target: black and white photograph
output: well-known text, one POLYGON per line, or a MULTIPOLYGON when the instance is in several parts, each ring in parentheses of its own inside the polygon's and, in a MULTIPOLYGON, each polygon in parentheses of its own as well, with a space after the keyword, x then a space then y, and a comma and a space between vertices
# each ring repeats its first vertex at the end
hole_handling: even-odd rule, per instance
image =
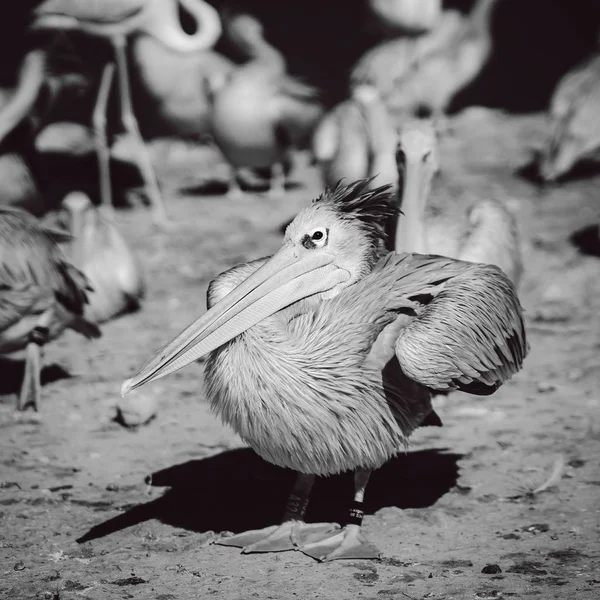
POLYGON ((593 600, 600 597, 600 4, 599 0, 2 0, 0 9, 0 600, 593 600))

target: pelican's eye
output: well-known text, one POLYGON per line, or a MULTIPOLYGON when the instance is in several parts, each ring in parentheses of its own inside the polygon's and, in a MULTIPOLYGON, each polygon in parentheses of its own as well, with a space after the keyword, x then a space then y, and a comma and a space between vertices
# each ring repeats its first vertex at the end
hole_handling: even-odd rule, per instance
POLYGON ((309 234, 311 240, 316 246, 320 247, 326 244, 328 235, 328 229, 320 227, 314 230, 309 234))

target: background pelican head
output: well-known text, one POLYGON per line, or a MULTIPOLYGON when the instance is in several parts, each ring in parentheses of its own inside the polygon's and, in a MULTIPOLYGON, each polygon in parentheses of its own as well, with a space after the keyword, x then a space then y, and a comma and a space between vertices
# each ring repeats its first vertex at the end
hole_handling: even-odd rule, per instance
POLYGON ((343 187, 340 183, 333 189, 329 189, 298 215, 287 228, 282 248, 165 347, 132 378, 123 383, 122 394, 153 380, 167 375, 185 366, 221 346, 284 308, 305 299, 319 300, 334 296, 369 272, 377 259, 384 237, 384 228, 388 220, 397 213, 389 184, 366 192, 371 179, 365 179, 343 187))
POLYGON ((418 198, 424 203, 429 196, 431 181, 440 168, 437 134, 432 122, 428 120, 415 120, 405 124, 399 129, 396 159, 400 181, 403 182, 403 194, 402 203, 409 198, 418 198))

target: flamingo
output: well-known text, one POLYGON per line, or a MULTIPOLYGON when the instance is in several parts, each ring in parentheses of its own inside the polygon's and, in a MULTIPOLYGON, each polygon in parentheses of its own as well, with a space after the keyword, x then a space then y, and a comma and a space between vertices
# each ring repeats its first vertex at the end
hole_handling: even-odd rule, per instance
POLYGON ((397 252, 414 252, 439 254, 470 262, 493 264, 502 269, 516 287, 519 283, 523 270, 519 236, 515 218, 502 202, 492 199, 485 199, 474 202, 466 211, 463 207, 447 204, 428 209, 428 200, 433 178, 439 168, 438 147, 435 130, 431 122, 415 120, 400 127, 397 155, 398 170, 403 183, 399 200, 403 216, 398 220, 394 247, 397 252))
POLYGON ((378 20, 386 29, 406 33, 421 33, 433 29, 441 14, 441 0, 368 0, 369 9, 378 20))
POLYGON ((35 217, 24 211, 16 208, 0 207, 0 354, 9 354, 26 349, 26 365, 24 379, 17 406, 20 411, 32 406, 36 411, 39 407, 41 391, 40 376, 41 348, 69 328, 89 338, 99 338, 101 333, 97 326, 85 319, 83 315, 88 293, 91 289, 88 279, 67 261, 57 243, 71 238, 67 233, 42 227, 35 217))
MULTIPOLYGON (((395 128, 387 111, 380 99, 377 89, 373 86, 364 84, 355 88, 350 99, 341 103, 324 116, 313 135, 313 153, 320 166, 325 184, 330 187, 343 178, 350 181, 378 175, 377 184, 388 183, 397 188, 397 170, 395 161, 396 135, 395 128)), ((377 187, 373 181, 371 188, 377 187)))
MULTIPOLYGON (((232 72, 227 81, 213 94, 212 107, 213 137, 226 158, 236 172, 244 167, 271 169, 270 192, 276 195, 282 193, 285 179, 284 164, 290 149, 308 144, 310 136, 323 112, 321 104, 317 101, 315 89, 287 75, 285 60, 281 53, 264 39, 262 26, 258 20, 248 14, 239 14, 232 17, 227 25, 228 34, 249 57, 249 61, 232 72)), ((241 191, 233 176, 230 191, 230 195, 239 195, 241 191)))
POLYGON ((114 223, 114 212, 111 205, 103 204, 97 208, 93 206, 88 196, 81 192, 71 192, 62 202, 69 215, 70 223, 70 231, 74 239, 70 249, 72 263, 86 275, 94 290, 88 294, 85 316, 93 322, 101 323, 123 313, 139 309, 145 293, 145 284, 140 264, 114 223))
POLYGON ((563 77, 559 82, 553 94, 549 110, 549 134, 540 158, 540 174, 545 181, 553 181, 570 171, 577 163, 584 159, 600 159, 600 50, 563 77))
POLYGON ((521 308, 513 285, 498 267, 433 256, 389 253, 381 256, 385 222, 398 213, 389 185, 368 191, 369 180, 362 180, 327 190, 295 218, 287 229, 282 248, 272 256, 234 267, 213 280, 208 289, 208 311, 156 354, 134 376, 123 383, 122 394, 174 372, 208 353, 205 372, 208 397, 214 410, 265 460, 299 472, 281 524, 221 539, 218 543, 242 547, 246 553, 297 549, 319 560, 378 557, 380 551, 362 535, 363 498, 370 472, 407 447, 410 433, 422 425, 440 425, 440 420, 429 404, 432 392, 460 389, 475 394, 490 394, 520 369, 528 348, 521 308), (325 523, 305 525, 303 518, 314 479, 347 470, 355 471, 355 494, 345 527, 325 523))
MULTIPOLYGON (((122 124, 138 147, 139 164, 154 212, 155 221, 163 225, 167 220, 164 205, 148 153, 145 147, 132 106, 126 50, 128 38, 152 37, 168 49, 182 53, 191 53, 207 50, 215 44, 221 33, 221 26, 218 14, 214 8, 201 0, 119 0, 90 2, 83 0, 47 0, 35 9, 32 30, 78 31, 88 35, 109 40, 115 51, 120 93, 122 124), (179 23, 177 11, 178 1, 195 17, 198 26, 195 34, 189 36, 183 32, 179 23)), ((97 112, 94 119, 94 128, 97 133, 99 142, 98 154, 107 154, 105 135, 105 115, 97 112)), ((134 56, 139 59, 147 56, 142 47, 134 48, 134 56)), ((152 56, 145 66, 153 64, 152 56)), ((174 90, 178 86, 174 85, 169 89, 174 90)))

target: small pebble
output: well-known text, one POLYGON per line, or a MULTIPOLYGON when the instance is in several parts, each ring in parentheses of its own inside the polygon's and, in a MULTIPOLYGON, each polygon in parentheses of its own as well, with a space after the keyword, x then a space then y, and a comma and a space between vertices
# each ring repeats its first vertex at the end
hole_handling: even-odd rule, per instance
POLYGON ((497 574, 502 572, 502 570, 499 565, 495 564, 488 564, 483 567, 483 568, 481 572, 484 574, 497 574))
POLYGON ((119 486, 113 483, 109 483, 106 487, 106 491, 109 491, 114 492, 119 490, 119 486))
POLYGON ((152 420, 156 415, 157 411, 157 402, 155 397, 143 392, 136 391, 134 390, 118 403, 116 408, 117 412, 116 419, 119 423, 127 427, 137 427, 145 424, 152 420))
POLYGON ((544 523, 537 523, 535 524, 534 524, 522 527, 523 532, 524 531, 530 532, 532 533, 547 532, 549 531, 549 525, 544 523))
POLYGON ((547 393, 552 392, 556 390, 556 386, 553 384, 549 382, 538 382, 537 385, 537 391, 540 393, 547 393))
POLYGON ((24 562, 20 561, 13 566, 13 570, 16 571, 22 571, 25 569, 25 565, 24 562))

